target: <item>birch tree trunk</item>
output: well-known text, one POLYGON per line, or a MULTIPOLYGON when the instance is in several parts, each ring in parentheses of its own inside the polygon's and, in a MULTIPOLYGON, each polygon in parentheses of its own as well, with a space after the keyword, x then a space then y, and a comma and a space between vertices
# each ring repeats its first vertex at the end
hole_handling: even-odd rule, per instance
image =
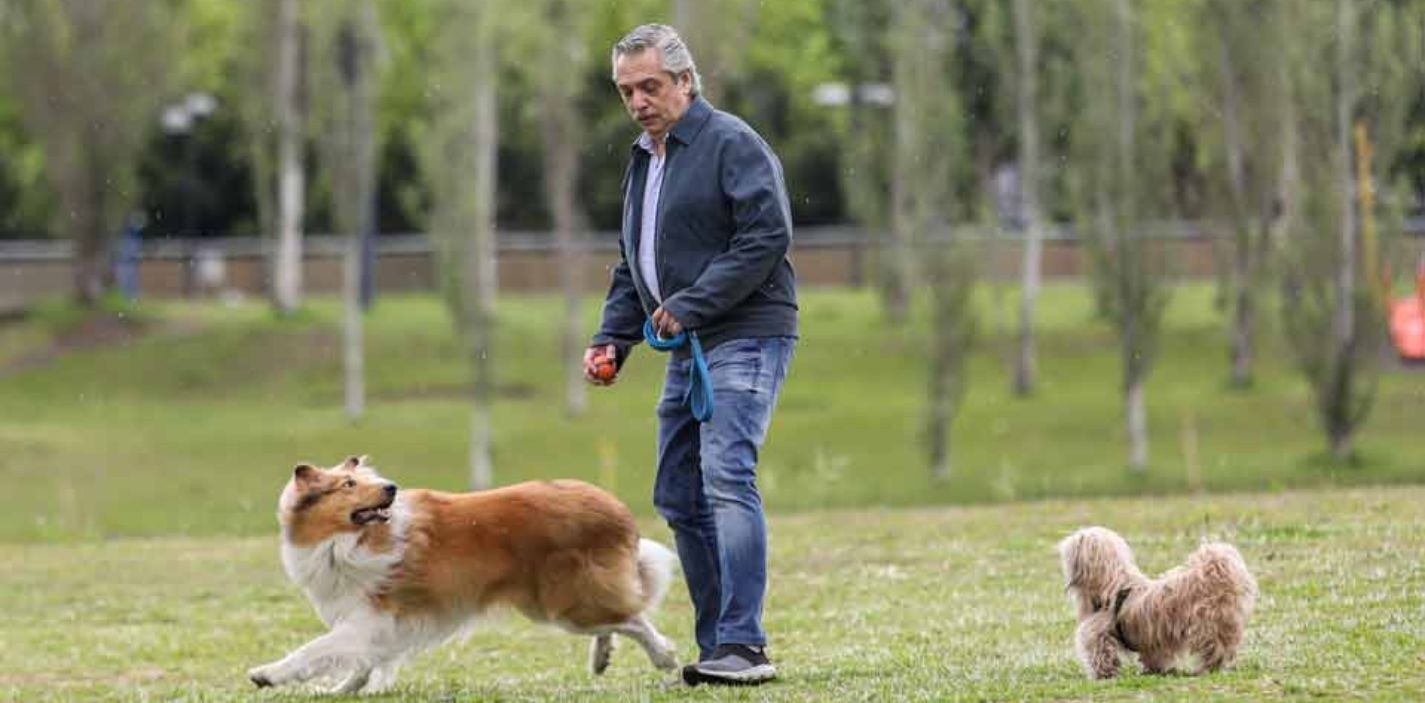
POLYGON ((1147 366, 1143 350, 1146 343, 1146 312, 1139 303, 1147 282, 1140 247, 1128 241, 1137 235, 1129 229, 1138 227, 1137 192, 1135 168, 1137 121, 1133 39, 1134 17, 1130 0, 1116 0, 1115 13, 1118 21, 1117 82, 1119 131, 1117 216, 1115 226, 1120 239, 1119 254, 1120 262, 1119 285, 1121 289, 1124 383, 1126 425, 1130 446, 1129 468, 1136 472, 1145 472, 1149 461, 1149 442, 1145 392, 1147 366))
POLYGON ((471 440, 469 457, 472 488, 483 489, 492 487, 494 471, 491 414, 495 387, 493 357, 497 276, 496 204, 498 127, 497 116, 495 32, 490 28, 494 18, 490 8, 486 7, 476 14, 482 40, 476 44, 471 74, 474 97, 474 164, 473 197, 476 204, 471 245, 467 251, 465 266, 473 299, 469 303, 467 325, 472 378, 471 440))
POLYGON ((542 51, 548 59, 537 77, 542 108, 540 122, 543 134, 546 197, 553 220, 564 312, 560 348, 564 371, 565 411, 570 417, 584 414, 588 401, 588 383, 583 379, 582 360, 588 337, 584 324, 581 301, 584 291, 582 260, 587 221, 577 195, 580 144, 583 140, 580 117, 577 110, 579 83, 566 79, 569 74, 579 72, 586 63, 582 47, 565 41, 568 36, 578 36, 582 25, 577 14, 583 11, 577 1, 547 0, 546 29, 552 41, 542 51))
POLYGON ((1037 358, 1034 323, 1035 311, 1041 280, 1042 242, 1042 222, 1039 205, 1039 177, 1040 165, 1037 99, 1038 41, 1030 0, 1014 0, 1015 42, 1018 61, 1017 102, 1020 141, 1019 174, 1026 227, 1021 268, 1021 294, 1019 316, 1019 341, 1014 374, 1013 388, 1016 395, 1025 396, 1033 393, 1037 380, 1037 358))
POLYGON ((346 237, 343 267, 345 408, 348 419, 354 422, 364 414, 365 396, 364 380, 363 275, 365 240, 374 227, 375 155, 373 64, 378 29, 374 7, 369 0, 357 0, 343 20, 336 37, 336 58, 339 64, 343 92, 342 109, 338 119, 339 143, 337 151, 339 161, 332 179, 337 186, 333 195, 337 212, 338 228, 346 237))
POLYGON ((470 377, 467 395, 470 405, 467 463, 471 485, 476 491, 492 486, 494 475, 492 412, 495 390, 493 347, 495 328, 496 254, 496 192, 497 110, 495 84, 498 11, 503 3, 445 0, 435 5, 444 20, 434 29, 430 49, 431 120, 419 151, 432 191, 430 233, 436 249, 441 290, 463 350, 470 377))
POLYGON ((1248 201, 1245 167, 1246 157, 1241 113, 1242 109, 1238 86, 1236 61, 1228 37, 1218 36, 1220 69, 1222 87, 1222 112, 1229 207, 1232 222, 1234 250, 1230 288, 1232 309, 1230 339, 1231 365, 1231 385, 1238 388, 1249 387, 1252 380, 1253 334, 1255 313, 1252 284, 1254 276, 1253 247, 1254 232, 1252 218, 1247 215, 1248 201))
POLYGON ((279 314, 287 315, 296 311, 302 305, 302 261, 303 257, 302 224, 304 213, 305 174, 302 159, 303 142, 302 117, 299 96, 301 67, 300 52, 302 30, 298 0, 280 0, 278 6, 277 119, 278 125, 278 237, 277 258, 274 274, 274 303, 279 314))
MULTIPOLYGON (((966 383, 965 365, 974 332, 973 296, 976 260, 949 224, 956 212, 953 183, 970 168, 970 160, 952 158, 966 152, 959 92, 947 78, 954 66, 956 9, 949 0, 906 0, 894 8, 892 21, 897 101, 894 106, 896 129, 894 159, 894 224, 906 266, 913 254, 921 259, 930 288, 931 316, 927 407, 924 427, 931 477, 937 481, 949 480, 953 468, 951 432, 966 383)), ((909 303, 908 289, 900 304, 909 303)))

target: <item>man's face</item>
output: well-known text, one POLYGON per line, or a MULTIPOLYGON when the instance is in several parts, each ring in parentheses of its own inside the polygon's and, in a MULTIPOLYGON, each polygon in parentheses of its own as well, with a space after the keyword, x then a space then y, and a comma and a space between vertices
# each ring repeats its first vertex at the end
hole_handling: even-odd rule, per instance
POLYGON ((663 69, 660 52, 654 48, 637 53, 620 56, 615 63, 615 82, 630 116, 654 139, 661 140, 687 109, 693 99, 689 96, 691 77, 686 73, 676 79, 663 69))

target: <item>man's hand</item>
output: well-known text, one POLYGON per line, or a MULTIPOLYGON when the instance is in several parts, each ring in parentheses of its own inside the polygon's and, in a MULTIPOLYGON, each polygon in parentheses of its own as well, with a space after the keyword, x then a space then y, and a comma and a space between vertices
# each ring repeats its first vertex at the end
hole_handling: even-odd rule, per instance
POLYGON ((680 334, 683 330, 681 323, 675 319, 673 315, 661 306, 654 311, 651 318, 653 323, 654 329, 661 338, 670 338, 680 334))
POLYGON ((596 386, 609 386, 616 382, 618 368, 616 347, 611 345, 589 347, 586 351, 583 360, 583 374, 586 381, 596 386), (611 373, 605 372, 602 376, 600 372, 601 367, 613 369, 611 373))

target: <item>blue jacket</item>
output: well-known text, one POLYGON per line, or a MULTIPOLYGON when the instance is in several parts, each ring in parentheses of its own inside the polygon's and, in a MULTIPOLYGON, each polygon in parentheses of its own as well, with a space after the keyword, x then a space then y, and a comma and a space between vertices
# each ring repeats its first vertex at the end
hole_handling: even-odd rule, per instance
MULTIPOLYGON (((794 272, 787 258, 792 236, 790 208, 780 162, 765 141, 738 117, 716 110, 699 95, 670 131, 666 143, 666 163, 656 222, 658 281, 664 307, 687 329, 697 332, 705 351, 729 339, 797 335, 797 309, 794 272)), ((630 347, 642 341, 642 325, 659 304, 649 293, 636 264, 642 217, 642 199, 650 155, 635 143, 623 183, 624 204, 619 263, 614 267, 599 332, 593 337, 593 345, 615 344, 621 363, 630 347)))

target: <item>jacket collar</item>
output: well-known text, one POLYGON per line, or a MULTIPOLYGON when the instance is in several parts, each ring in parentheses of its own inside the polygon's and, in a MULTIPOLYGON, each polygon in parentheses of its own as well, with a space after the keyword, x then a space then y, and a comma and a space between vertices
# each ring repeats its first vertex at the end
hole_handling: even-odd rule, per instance
MULTIPOLYGON (((686 146, 692 142, 703 129, 713 114, 715 108, 703 97, 699 95, 694 97, 688 108, 680 119, 674 124, 669 133, 669 138, 674 140, 686 146)), ((631 148, 635 150, 641 148, 647 133, 643 132, 634 141, 631 148)))
POLYGON ((710 103, 699 94, 694 99, 683 116, 673 127, 670 132, 670 136, 685 145, 690 144, 701 131, 711 117, 714 110, 710 103))

